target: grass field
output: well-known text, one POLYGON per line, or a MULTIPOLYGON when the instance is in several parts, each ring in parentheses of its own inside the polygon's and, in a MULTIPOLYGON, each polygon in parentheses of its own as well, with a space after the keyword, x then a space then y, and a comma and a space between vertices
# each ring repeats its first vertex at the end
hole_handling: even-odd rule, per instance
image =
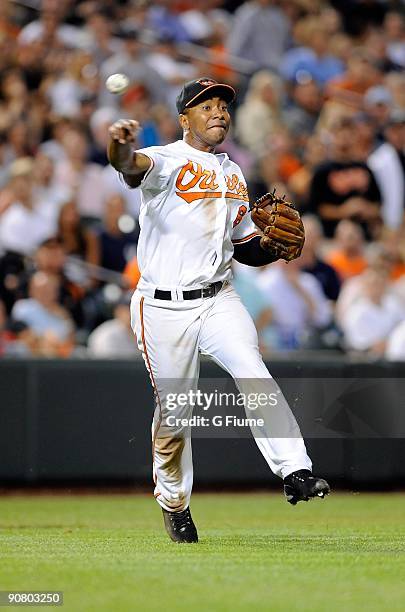
POLYGON ((333 494, 326 501, 317 500, 291 508, 280 495, 260 493, 254 494, 193 495, 192 510, 201 537, 199 545, 177 545, 170 542, 164 532, 160 510, 152 498, 143 495, 63 496, 9 496, 0 498, 0 590, 63 590, 65 611, 193 611, 249 610, 333 612, 405 610, 405 494, 333 494))

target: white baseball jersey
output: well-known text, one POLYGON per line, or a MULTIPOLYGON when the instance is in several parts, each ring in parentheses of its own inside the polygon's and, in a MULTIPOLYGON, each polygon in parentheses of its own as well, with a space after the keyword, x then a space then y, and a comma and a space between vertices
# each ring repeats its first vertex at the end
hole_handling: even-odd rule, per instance
MULTIPOLYGON (((168 145, 140 150, 153 161, 141 184, 140 237, 138 248, 138 260, 142 275, 131 301, 131 322, 155 392, 155 409, 152 427, 153 468, 156 500, 167 511, 180 511, 188 507, 193 483, 193 471, 190 430, 187 424, 173 425, 168 422, 167 400, 174 387, 175 393, 197 389, 201 354, 209 356, 234 378, 242 394, 269 395, 274 391, 274 384, 259 352, 257 333, 252 320, 230 283, 225 283, 216 295, 183 302, 178 290, 200 288, 213 282, 230 280, 233 244, 250 240, 258 233, 248 212, 248 196, 246 184, 241 169, 224 154, 213 154, 200 151, 181 141, 168 145), (156 287, 171 292, 171 300, 153 298, 156 287)), ((256 442, 272 471, 283 478, 297 469, 311 469, 311 464, 297 424, 285 399, 279 390, 278 408, 261 405, 255 412, 262 420, 263 426, 251 426, 256 442)), ((191 417, 192 404, 185 409, 184 416, 191 417)))
POLYGON ((141 273, 138 288, 142 293, 154 286, 164 290, 200 288, 213 282, 229 280, 232 276, 231 265, 234 244, 246 241, 257 235, 257 230, 247 213, 249 205, 246 182, 239 166, 230 160, 226 153, 214 154, 200 151, 180 140, 168 145, 149 147, 139 151, 151 158, 152 164, 141 182, 140 236, 138 246, 138 263, 141 273))

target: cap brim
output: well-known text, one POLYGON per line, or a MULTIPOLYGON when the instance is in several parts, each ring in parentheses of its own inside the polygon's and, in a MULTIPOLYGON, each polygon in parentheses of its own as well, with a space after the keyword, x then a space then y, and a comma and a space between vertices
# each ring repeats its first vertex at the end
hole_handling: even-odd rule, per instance
POLYGON ((219 97, 229 103, 233 102, 236 96, 236 92, 230 85, 217 83, 207 87, 202 91, 195 95, 185 106, 185 108, 189 108, 197 104, 205 99, 208 99, 214 97, 219 97))

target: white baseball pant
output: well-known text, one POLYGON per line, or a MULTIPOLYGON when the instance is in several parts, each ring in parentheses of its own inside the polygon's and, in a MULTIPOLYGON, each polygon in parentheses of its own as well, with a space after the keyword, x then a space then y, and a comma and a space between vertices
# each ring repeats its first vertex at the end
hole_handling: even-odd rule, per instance
MULTIPOLYGON (((171 428, 164 423, 167 416, 166 399, 169 392, 173 392, 173 380, 178 392, 186 392, 190 389, 196 390, 198 386, 200 353, 209 356, 233 377, 240 393, 247 394, 267 391, 273 392, 276 385, 265 365, 259 351, 257 332, 250 316, 230 283, 226 283, 215 297, 185 301, 170 301, 141 296, 136 290, 131 301, 131 324, 141 351, 154 388, 156 404, 152 424, 152 445, 155 497, 160 505, 168 511, 180 511, 188 507, 192 490, 193 474, 191 436, 188 428, 179 426, 171 428)), ((297 423, 281 391, 276 408, 258 407, 255 411, 255 419, 263 418, 264 427, 251 426, 252 433, 259 448, 272 471, 282 478, 299 469, 311 469, 312 465, 297 423), (275 429, 283 432, 282 437, 271 437, 275 429)), ((181 416, 191 417, 192 407, 187 407, 181 416)))

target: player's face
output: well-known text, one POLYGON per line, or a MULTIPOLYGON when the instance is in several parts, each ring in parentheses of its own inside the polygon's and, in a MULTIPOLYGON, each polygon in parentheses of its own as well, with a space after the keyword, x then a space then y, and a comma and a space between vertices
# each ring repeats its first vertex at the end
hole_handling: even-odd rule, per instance
POLYGON ((204 101, 197 105, 187 110, 185 114, 181 116, 181 123, 185 134, 185 138, 188 143, 197 148, 203 148, 203 150, 209 150, 214 148, 224 140, 229 129, 230 123, 230 117, 227 103, 219 97, 215 97, 204 101))

